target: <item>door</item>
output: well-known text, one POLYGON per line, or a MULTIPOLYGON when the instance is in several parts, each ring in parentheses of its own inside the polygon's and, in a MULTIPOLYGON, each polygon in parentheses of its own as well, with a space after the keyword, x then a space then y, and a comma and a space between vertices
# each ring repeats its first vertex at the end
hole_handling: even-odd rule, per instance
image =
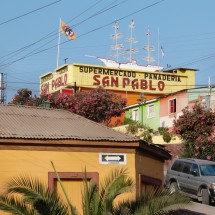
POLYGON ((188 184, 189 188, 191 194, 197 196, 198 188, 200 184, 200 176, 199 169, 197 164, 192 164, 191 170, 190 172, 190 176, 188 180, 188 184))
POLYGON ((188 182, 188 181, 190 177, 190 172, 192 164, 193 163, 185 162, 184 161, 184 165, 181 174, 180 172, 180 176, 178 176, 178 180, 179 184, 180 187, 183 192, 190 193, 190 188, 188 182))

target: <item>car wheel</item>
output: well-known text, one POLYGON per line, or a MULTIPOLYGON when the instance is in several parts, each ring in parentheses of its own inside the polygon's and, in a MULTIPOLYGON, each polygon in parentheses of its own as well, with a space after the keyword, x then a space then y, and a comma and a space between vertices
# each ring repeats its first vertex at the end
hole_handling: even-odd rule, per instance
POLYGON ((172 194, 178 191, 178 186, 176 182, 172 182, 170 185, 170 194, 172 194))
POLYGON ((202 203, 208 205, 209 205, 210 201, 210 199, 209 194, 207 189, 202 189, 202 203))

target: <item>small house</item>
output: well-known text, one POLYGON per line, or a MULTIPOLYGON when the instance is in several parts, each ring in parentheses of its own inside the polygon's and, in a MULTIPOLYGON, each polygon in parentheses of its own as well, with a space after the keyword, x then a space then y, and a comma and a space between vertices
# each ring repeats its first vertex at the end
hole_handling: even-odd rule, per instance
POLYGON ((101 124, 96 123, 66 110, 58 109, 48 109, 25 106, 5 105, 0 105, 0 191, 2 192, 4 188, 4 184, 11 178, 18 175, 28 175, 39 178, 50 187, 50 189, 58 188, 59 184, 57 182, 56 177, 50 161, 54 163, 57 170, 73 203, 79 210, 81 207, 81 189, 84 169, 86 169, 87 180, 94 180, 98 183, 114 168, 127 168, 129 175, 135 182, 135 195, 143 194, 148 187, 155 186, 159 187, 163 185, 164 169, 164 161, 172 157, 165 149, 153 144, 150 144, 135 137, 118 132, 101 124))

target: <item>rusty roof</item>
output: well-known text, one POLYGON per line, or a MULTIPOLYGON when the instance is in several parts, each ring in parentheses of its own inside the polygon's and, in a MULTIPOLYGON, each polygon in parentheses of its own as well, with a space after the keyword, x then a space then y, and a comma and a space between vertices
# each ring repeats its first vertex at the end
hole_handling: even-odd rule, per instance
POLYGON ((60 140, 64 139, 93 141, 104 141, 127 142, 139 142, 138 138, 118 132, 108 127, 98 123, 92 121, 66 110, 58 109, 47 109, 27 106, 5 105, 0 105, 0 138, 37 139, 51 139, 60 140))

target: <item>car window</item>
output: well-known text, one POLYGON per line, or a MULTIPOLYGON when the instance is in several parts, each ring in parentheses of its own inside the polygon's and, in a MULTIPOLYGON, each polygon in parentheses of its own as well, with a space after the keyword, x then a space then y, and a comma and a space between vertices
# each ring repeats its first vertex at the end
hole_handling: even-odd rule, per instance
POLYGON ((191 168, 190 173, 191 174, 195 176, 199 176, 199 169, 197 164, 192 164, 191 168))
POLYGON ((178 160, 176 160, 172 166, 171 170, 178 171, 182 171, 183 166, 183 162, 178 160))
POLYGON ((184 162, 184 164, 182 172, 185 173, 189 174, 190 172, 190 171, 192 164, 190 163, 184 162))
POLYGON ((201 175, 206 176, 215 176, 215 165, 201 165, 200 167, 201 175))

